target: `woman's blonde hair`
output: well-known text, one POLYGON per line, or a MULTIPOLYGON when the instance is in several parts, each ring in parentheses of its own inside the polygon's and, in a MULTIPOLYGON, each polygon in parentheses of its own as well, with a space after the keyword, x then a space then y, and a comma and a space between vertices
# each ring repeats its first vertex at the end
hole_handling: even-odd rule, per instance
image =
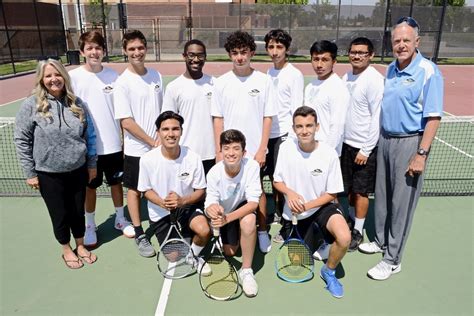
POLYGON ((64 93, 66 106, 68 106, 75 116, 79 117, 80 121, 83 122, 85 118, 83 109, 79 106, 76 103, 77 98, 72 91, 71 80, 69 75, 65 68, 60 61, 51 58, 40 62, 39 60, 36 72, 35 87, 31 93, 36 96, 37 110, 42 117, 51 117, 50 106, 47 97, 48 91, 43 82, 43 78, 46 66, 49 65, 53 66, 60 74, 64 80, 64 93))

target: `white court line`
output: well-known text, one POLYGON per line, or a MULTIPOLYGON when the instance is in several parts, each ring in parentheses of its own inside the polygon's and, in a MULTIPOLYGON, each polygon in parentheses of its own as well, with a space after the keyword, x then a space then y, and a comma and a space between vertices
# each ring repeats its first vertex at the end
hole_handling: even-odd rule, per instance
MULTIPOLYGON (((155 316, 164 316, 167 304, 168 298, 170 294, 170 291, 172 283, 172 279, 168 278, 165 278, 164 281, 161 291, 159 299, 158 304, 155 311, 155 316)), ((172 270, 168 273, 172 276, 174 275, 174 270, 172 266, 177 264, 175 263, 170 263, 168 267, 169 269, 171 266, 172 270)))
POLYGON ((454 150, 459 152, 460 153, 472 159, 473 157, 473 156, 458 148, 437 137, 435 137, 435 139, 454 150))
POLYGON ((16 100, 12 101, 9 102, 4 104, 0 104, 0 107, 5 106, 7 106, 13 103, 24 100, 25 99, 27 98, 24 97, 22 98, 20 98, 16 100))

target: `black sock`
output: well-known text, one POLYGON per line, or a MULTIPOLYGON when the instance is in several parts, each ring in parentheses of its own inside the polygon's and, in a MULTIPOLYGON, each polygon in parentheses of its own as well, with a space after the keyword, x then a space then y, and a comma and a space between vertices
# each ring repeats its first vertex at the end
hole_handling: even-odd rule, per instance
POLYGON ((134 226, 135 234, 135 238, 137 238, 145 233, 144 232, 144 231, 142 226, 140 225, 138 226, 134 226))

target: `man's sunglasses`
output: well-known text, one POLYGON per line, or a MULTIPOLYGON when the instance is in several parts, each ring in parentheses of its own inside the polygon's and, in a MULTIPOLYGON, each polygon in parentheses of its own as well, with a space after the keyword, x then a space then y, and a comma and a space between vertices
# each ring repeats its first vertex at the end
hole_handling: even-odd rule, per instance
POLYGON ((397 25, 402 23, 405 22, 410 26, 414 28, 416 28, 420 29, 420 27, 418 23, 415 19, 411 17, 403 16, 397 21, 397 25))

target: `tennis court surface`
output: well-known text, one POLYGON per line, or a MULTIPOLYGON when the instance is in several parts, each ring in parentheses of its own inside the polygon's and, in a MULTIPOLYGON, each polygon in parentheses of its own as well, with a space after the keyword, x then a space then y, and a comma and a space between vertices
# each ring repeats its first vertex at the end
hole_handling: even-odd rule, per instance
MULTIPOLYGON (((67 269, 60 256, 60 250, 54 238, 46 207, 39 197, 25 197, 33 192, 27 188, 17 166, 11 136, 12 120, 0 120, 0 192, 10 191, 19 192, 19 197, 0 197, 0 315, 236 315, 473 315, 473 201, 473 117, 451 117, 447 115, 434 143, 429 169, 426 174, 425 195, 449 194, 450 196, 425 196, 420 199, 402 264, 402 272, 385 281, 373 281, 366 276, 367 270, 380 261, 380 255, 365 255, 357 252, 347 254, 338 270, 338 276, 345 289, 345 297, 339 300, 332 298, 318 276, 322 263, 316 262, 315 278, 302 284, 285 283, 276 277, 273 263, 279 244, 273 243, 272 252, 264 256, 257 250, 253 266, 259 285, 259 295, 251 299, 243 295, 232 301, 220 302, 209 300, 201 291, 197 275, 193 275, 181 280, 165 281, 158 271, 155 258, 146 259, 139 256, 133 241, 122 236, 113 227, 113 206, 110 198, 99 198, 97 208, 98 237, 100 243, 95 252, 99 258, 96 264, 74 271, 67 269)), ((14 117, 21 100, 0 107, 0 117, 14 117)), ((366 224, 366 238, 372 239, 373 199, 366 224)), ((271 225, 271 235, 278 231, 279 225, 271 225)), ((464 90, 464 101, 473 92, 464 90)), ((447 81, 447 95, 452 97, 452 92, 447 81)), ((157 242, 153 237, 152 242, 157 250, 157 242)), ((456 113, 456 109, 450 108, 449 113, 456 113)), ((237 268, 241 257, 236 257, 237 268)), ((168 83, 173 77, 164 77, 168 83)))

